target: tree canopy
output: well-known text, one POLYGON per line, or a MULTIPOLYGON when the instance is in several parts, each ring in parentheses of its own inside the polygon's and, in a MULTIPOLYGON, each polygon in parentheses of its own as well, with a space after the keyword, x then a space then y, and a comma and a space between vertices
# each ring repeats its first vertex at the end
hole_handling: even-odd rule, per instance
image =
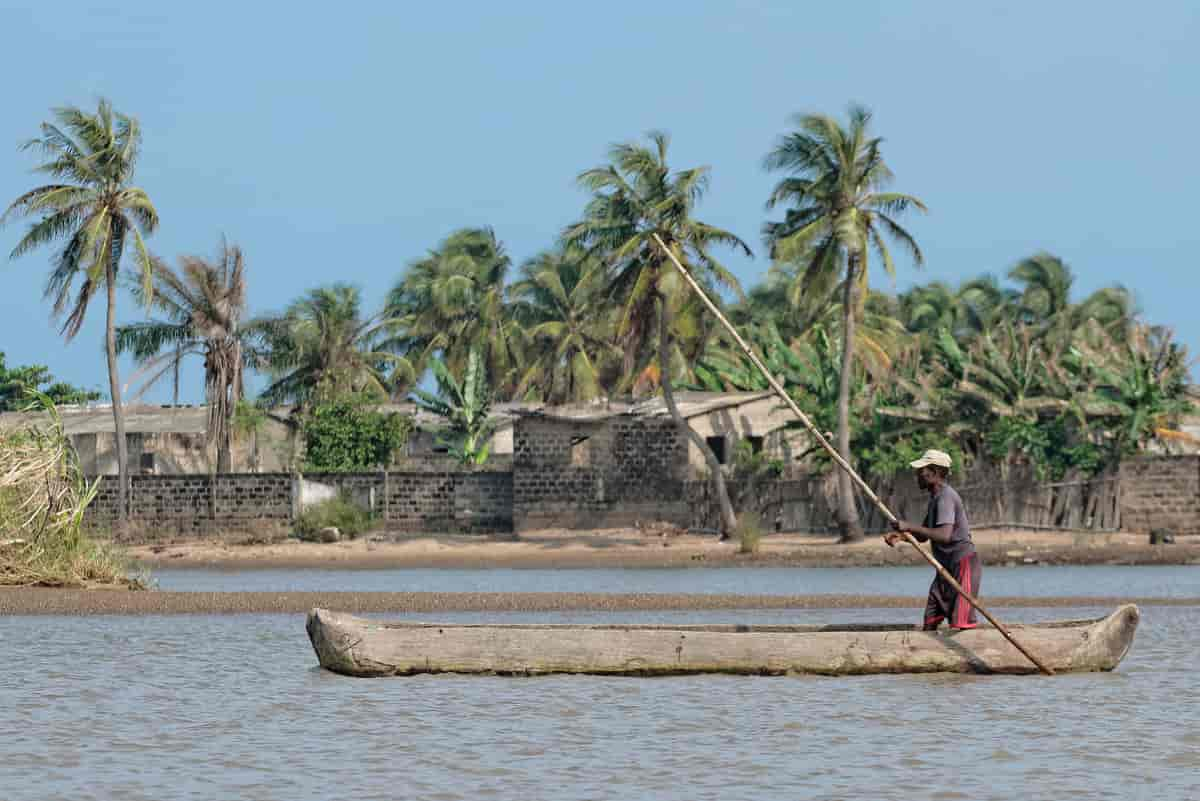
POLYGON ((0 412, 20 411, 28 407, 33 401, 31 390, 42 394, 54 405, 77 404, 99 399, 101 395, 98 391, 82 389, 65 382, 56 381, 49 371, 48 367, 43 365, 7 366, 5 352, 0 351, 0 412))

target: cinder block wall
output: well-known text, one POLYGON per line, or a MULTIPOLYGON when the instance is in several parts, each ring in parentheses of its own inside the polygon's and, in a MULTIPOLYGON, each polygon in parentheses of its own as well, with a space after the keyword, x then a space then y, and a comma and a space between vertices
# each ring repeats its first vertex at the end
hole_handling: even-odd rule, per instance
POLYGON ((443 459, 439 469, 392 471, 386 472, 305 474, 303 480, 326 484, 350 495, 361 505, 368 506, 388 528, 397 530, 472 533, 501 533, 512 531, 512 470, 470 469, 451 469, 443 459))
POLYGON ((1200 535, 1200 455, 1160 456, 1129 459, 1122 462, 1120 472, 1120 488, 1121 527, 1125 530, 1144 532, 1157 528, 1168 529, 1179 535, 1200 535))
MULTIPOLYGON (((134 475, 130 477, 130 523, 138 539, 149 540, 172 537, 246 533, 267 537, 285 535, 291 528, 296 507, 297 479, 288 473, 213 475, 134 475)), ((398 530, 476 533, 495 533, 512 531, 512 472, 508 470, 443 470, 439 471, 306 474, 301 480, 327 484, 352 496, 356 501, 376 514, 385 527, 398 530)), ((117 521, 118 489, 116 476, 102 476, 96 500, 87 509, 86 518, 92 525, 109 526, 117 521)))
POLYGON ((518 420, 514 428, 513 479, 513 519, 515 531, 544 528, 593 529, 631 525, 636 521, 671 521, 686 526, 691 515, 684 489, 687 467, 686 443, 670 419, 656 418, 614 417, 598 421, 574 421, 532 417, 518 420))
MULTIPOLYGON (((285 531, 291 524, 292 478, 284 473, 264 474, 190 475, 131 475, 129 497, 130 521, 141 538, 152 539, 163 537, 245 532, 268 535, 285 531)), ((94 525, 107 526, 117 521, 118 489, 117 476, 101 476, 97 497, 88 508, 85 518, 94 525)))

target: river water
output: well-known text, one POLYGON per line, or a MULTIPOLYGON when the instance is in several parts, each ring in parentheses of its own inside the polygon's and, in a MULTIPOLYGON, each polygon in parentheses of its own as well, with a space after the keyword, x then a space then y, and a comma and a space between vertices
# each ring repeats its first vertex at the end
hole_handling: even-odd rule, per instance
MULTIPOLYGON (((223 592, 250 590, 281 592, 291 591, 468 592, 531 592, 688 593, 763 595, 842 594, 895 595, 910 594, 922 602, 933 574, 928 566, 865 568, 793 568, 491 569, 390 569, 160 570, 153 573, 160 590, 223 592)), ((1200 566, 987 567, 984 573, 983 596, 1102 596, 1200 598, 1200 566)))
MULTIPOLYGON (((912 676, 824 677, 524 678, 443 676, 362 680, 320 671, 305 635, 303 615, 0 617, 0 800, 65 799, 583 799, 1200 799, 1200 689, 1195 656, 1200 647, 1200 606, 1148 606, 1131 653, 1115 673, 1038 677, 912 676)), ((163 589, 294 589, 483 591, 532 590, 719 592, 802 593, 823 591, 826 570, 675 570, 671 571, 261 571, 234 573, 173 570, 159 574, 163 589)), ((988 570, 985 594, 1032 595, 1031 587, 1053 586, 1043 594, 1200 597, 1200 568, 1022 568, 988 570)), ((442 615, 442 619, 568 622, 900 622, 913 617, 912 610, 840 610, 442 615)), ((840 569, 831 592, 924 593, 928 571, 840 569)), ((1017 621, 1104 614, 1108 608, 1004 608, 1003 619, 1017 621)))

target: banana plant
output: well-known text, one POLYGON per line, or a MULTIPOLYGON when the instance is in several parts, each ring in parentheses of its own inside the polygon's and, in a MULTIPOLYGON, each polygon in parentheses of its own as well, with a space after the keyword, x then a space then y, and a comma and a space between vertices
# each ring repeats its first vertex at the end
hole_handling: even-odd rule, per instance
POLYGON ((1040 335, 1033 327, 1007 322, 974 343, 960 362, 961 370, 955 388, 959 395, 974 400, 992 417, 1017 416, 1032 419, 1044 414, 1055 415, 1067 410, 1072 388, 1067 385, 1067 376, 1051 368, 1062 357, 1061 348, 1040 335))
POLYGON ((438 357, 431 358, 430 365, 438 386, 437 394, 432 394, 416 388, 412 398, 419 408, 441 417, 447 421, 447 430, 438 437, 438 442, 448 448, 452 456, 464 464, 484 464, 490 455, 491 439, 496 424, 490 419, 492 394, 487 382, 486 372, 477 350, 472 349, 469 354, 463 379, 459 381, 451 372, 444 361, 438 357))

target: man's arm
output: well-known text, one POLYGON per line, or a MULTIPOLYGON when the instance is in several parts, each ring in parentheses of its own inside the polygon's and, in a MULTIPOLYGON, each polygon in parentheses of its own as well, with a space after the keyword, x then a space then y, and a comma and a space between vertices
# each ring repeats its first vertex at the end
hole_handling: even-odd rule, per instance
MULTIPOLYGON (((898 520, 893 526, 897 532, 910 532, 919 543, 931 540, 940 544, 950 544, 953 531, 953 524, 946 524, 935 527, 927 527, 913 524, 903 520, 898 520)), ((884 537, 887 544, 893 546, 899 538, 898 533, 890 533, 884 537)))
POLYGON ((953 524, 946 524, 935 527, 927 527, 909 524, 905 524, 906 528, 901 528, 900 531, 907 530, 913 534, 915 538, 922 542, 930 540, 940 544, 947 544, 951 542, 953 530, 953 524))

